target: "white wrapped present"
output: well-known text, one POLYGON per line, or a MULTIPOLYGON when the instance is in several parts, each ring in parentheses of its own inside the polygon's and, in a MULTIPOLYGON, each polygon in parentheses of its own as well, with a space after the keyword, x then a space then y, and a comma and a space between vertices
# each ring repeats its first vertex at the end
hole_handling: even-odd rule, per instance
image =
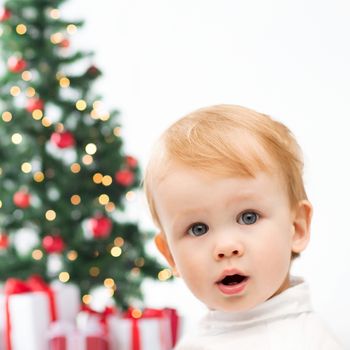
POLYGON ((168 350, 172 349, 172 340, 171 323, 167 313, 163 310, 153 309, 146 309, 142 312, 133 310, 122 316, 118 315, 110 316, 107 321, 109 333, 110 350, 168 350))
POLYGON ((16 279, 10 279, 6 282, 5 289, 5 308, 6 312, 5 323, 5 341, 6 345, 5 349, 10 350, 48 350, 48 345, 46 335, 52 318, 49 300, 46 292, 42 291, 33 291, 31 287, 24 282, 16 279))

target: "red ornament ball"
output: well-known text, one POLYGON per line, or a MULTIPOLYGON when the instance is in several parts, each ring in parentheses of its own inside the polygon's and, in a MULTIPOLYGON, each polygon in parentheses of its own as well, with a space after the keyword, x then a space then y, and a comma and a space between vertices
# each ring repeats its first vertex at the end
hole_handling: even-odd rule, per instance
POLYGON ((8 247, 9 243, 9 239, 8 235, 4 232, 1 232, 0 235, 0 249, 6 249, 8 247))
POLYGON ((43 110, 44 106, 44 101, 39 98, 32 98, 28 99, 26 108, 28 112, 32 113, 35 110, 43 110))
POLYGON ((4 22, 11 18, 11 11, 5 7, 4 6, 1 10, 0 8, 0 22, 4 22))
POLYGON ((109 236, 111 232, 112 228, 112 221, 107 217, 100 215, 98 215, 88 220, 88 226, 94 238, 105 238, 109 236))
POLYGON ((8 60, 8 67, 11 72, 15 73, 19 73, 23 71, 26 67, 27 66, 27 62, 24 59, 13 56, 10 56, 8 60))
POLYGON ((13 199, 14 204, 18 207, 24 209, 30 206, 30 194, 29 194, 25 191, 19 191, 14 194, 13 199))
POLYGON ((115 178, 116 182, 126 187, 130 186, 134 181, 134 174, 130 170, 124 169, 126 170, 121 170, 116 172, 115 174, 115 178))
POLYGON ((131 156, 126 156, 126 162, 127 166, 133 169, 137 167, 138 163, 137 159, 131 156))
POLYGON ((9 9, 5 8, 1 8, 0 11, 0 22, 4 22, 8 20, 11 16, 11 11, 9 9))
POLYGON ((72 133, 68 131, 65 131, 61 132, 54 132, 51 136, 51 142, 56 146, 59 148, 67 148, 71 147, 75 145, 75 139, 72 133))
POLYGON ((60 46, 58 47, 64 48, 68 48, 70 45, 70 41, 67 39, 63 39, 58 45, 60 46))
POLYGON ((44 249, 48 254, 57 253, 62 253, 62 252, 65 248, 65 244, 61 236, 57 235, 48 235, 44 237, 42 241, 42 245, 44 249))
POLYGON ((96 77, 102 74, 101 72, 96 66, 92 65, 87 69, 86 74, 89 75, 91 77, 96 77))

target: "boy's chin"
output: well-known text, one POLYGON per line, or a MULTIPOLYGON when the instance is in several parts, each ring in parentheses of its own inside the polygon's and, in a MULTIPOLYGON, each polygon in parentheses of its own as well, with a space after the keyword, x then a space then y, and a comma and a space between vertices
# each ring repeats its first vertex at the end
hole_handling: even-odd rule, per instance
POLYGON ((257 306, 264 302, 262 301, 258 301, 252 302, 254 301, 246 302, 236 300, 234 303, 230 302, 228 304, 224 303, 224 304, 220 303, 214 304, 211 306, 207 305, 208 309, 212 311, 231 312, 242 312, 249 311, 253 309, 257 306))

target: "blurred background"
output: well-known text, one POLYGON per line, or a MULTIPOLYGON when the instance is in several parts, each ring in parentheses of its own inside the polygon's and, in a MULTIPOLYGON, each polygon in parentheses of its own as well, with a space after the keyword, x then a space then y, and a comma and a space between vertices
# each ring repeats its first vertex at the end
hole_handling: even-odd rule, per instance
MULTIPOLYGON (((350 3, 344 0, 312 0, 306 1, 268 0, 264 1, 222 0, 163 1, 157 0, 97 1, 69 0, 63 8, 66 18, 85 19, 85 26, 71 40, 73 45, 94 51, 96 63, 103 73, 96 87, 106 104, 121 111, 122 132, 127 152, 139 159, 142 171, 147 162, 152 146, 162 131, 178 118, 200 107, 222 103, 239 104, 270 115, 286 124, 296 136, 304 152, 306 189, 314 208, 311 242, 307 250, 294 264, 292 272, 306 278, 310 285, 314 307, 346 346, 350 348, 350 337, 348 329, 350 322, 350 255, 348 251, 350 244, 349 224, 346 220, 349 214, 350 187, 349 183, 350 117, 350 47, 349 43, 350 25, 350 3)), ((146 282, 143 286, 148 305, 157 307, 174 306, 184 317, 184 330, 189 331, 195 322, 204 313, 204 308, 187 290, 180 279, 173 282, 146 282)), ((155 230, 149 216, 144 197, 140 191, 127 211, 130 216, 137 219, 143 228, 155 230)), ((151 243, 147 249, 165 263, 151 243)))
MULTIPOLYGON (((222 0, 163 1, 159 0, 101 1, 97 2, 73 0, 66 5, 67 13, 86 19, 86 25, 79 35, 78 44, 96 51, 96 61, 104 73, 98 84, 98 89, 110 105, 120 108, 126 147, 145 166, 153 143, 164 129, 178 118, 199 107, 222 103, 240 104, 270 115, 286 124, 295 134, 304 152, 305 160, 305 179, 307 191, 314 208, 311 242, 307 250, 293 266, 294 273, 304 276, 310 284, 314 306, 339 337, 350 347, 348 327, 350 319, 350 256, 348 249, 350 242, 350 229, 346 219, 349 215, 350 143, 350 47, 348 38, 350 33, 350 3, 342 0, 301 1, 271 0, 264 1, 222 0)), ((145 284, 146 295, 150 303, 176 306, 185 316, 189 328, 202 311, 202 306, 189 294, 181 280, 166 286, 154 288, 145 284)), ((139 198, 140 208, 134 211, 145 226, 152 227, 144 200, 139 198)))

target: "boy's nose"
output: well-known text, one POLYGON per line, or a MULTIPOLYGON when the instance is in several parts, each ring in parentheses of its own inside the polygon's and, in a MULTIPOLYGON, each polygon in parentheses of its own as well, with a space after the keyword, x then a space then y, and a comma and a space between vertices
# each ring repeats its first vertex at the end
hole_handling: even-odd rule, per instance
POLYGON ((225 245, 222 241, 222 244, 217 245, 214 250, 214 258, 217 260, 221 260, 225 258, 238 257, 239 257, 243 256, 244 252, 244 247, 242 243, 240 242, 226 242, 226 244, 225 245))

